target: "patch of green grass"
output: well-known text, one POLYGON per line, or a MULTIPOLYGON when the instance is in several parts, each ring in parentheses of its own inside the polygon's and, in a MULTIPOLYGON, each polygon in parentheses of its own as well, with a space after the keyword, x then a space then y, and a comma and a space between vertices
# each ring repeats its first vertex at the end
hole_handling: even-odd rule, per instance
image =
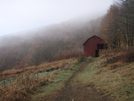
POLYGON ((12 82, 16 80, 16 78, 9 78, 7 79, 3 80, 5 79, 0 79, 0 88, 1 88, 5 85, 3 84, 7 85, 5 84, 10 84, 12 82))
POLYGON ((47 85, 39 88, 40 90, 40 92, 36 94, 33 95, 33 99, 37 99, 50 94, 56 93, 56 91, 62 89, 60 88, 64 87, 65 82, 66 82, 73 73, 77 70, 78 70, 79 66, 80 68, 81 63, 77 63, 76 65, 71 67, 65 68, 58 70, 54 70, 56 71, 51 72, 51 74, 53 77, 53 79, 54 81, 47 85))
MULTIPOLYGON (((117 101, 134 101, 134 81, 132 80, 130 80, 134 78, 133 72, 132 74, 133 66, 134 65, 130 65, 128 69, 128 67, 129 66, 125 65, 119 68, 113 69, 115 70, 110 70, 105 67, 100 67, 100 66, 98 62, 100 61, 96 59, 97 60, 93 63, 91 63, 84 68, 84 70, 80 73, 72 80, 72 84, 75 85, 82 83, 86 84, 90 84, 92 82, 98 90, 104 90, 105 95, 106 95, 116 98, 117 101)), ((86 60, 87 61, 90 59, 86 60)))
POLYGON ((80 63, 88 63, 88 62, 97 60, 99 58, 95 58, 91 57, 93 58, 85 58, 81 61, 78 62, 80 63))
MULTIPOLYGON (((75 85, 79 84, 80 83, 89 83, 90 82, 89 79, 90 78, 94 77, 93 76, 94 71, 93 70, 92 65, 93 67, 93 63, 89 64, 88 64, 86 68, 82 71, 72 80, 72 84, 75 85)), ((87 62, 88 62, 88 61, 87 60, 87 62)))

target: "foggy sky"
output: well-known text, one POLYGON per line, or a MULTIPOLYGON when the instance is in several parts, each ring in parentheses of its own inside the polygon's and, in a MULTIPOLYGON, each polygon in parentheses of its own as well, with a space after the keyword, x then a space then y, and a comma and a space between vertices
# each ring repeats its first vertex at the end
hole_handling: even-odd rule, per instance
POLYGON ((0 0, 0 35, 6 34, 19 32, 23 31, 37 28, 45 26, 51 24, 60 23, 67 20, 76 18, 81 16, 88 15, 102 14, 106 13, 106 12, 109 7, 113 2, 113 0, 0 0))

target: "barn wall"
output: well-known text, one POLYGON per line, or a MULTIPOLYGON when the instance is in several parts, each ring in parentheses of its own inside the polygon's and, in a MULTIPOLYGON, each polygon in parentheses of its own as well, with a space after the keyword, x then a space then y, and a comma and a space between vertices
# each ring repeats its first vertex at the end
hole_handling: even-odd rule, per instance
POLYGON ((98 37, 94 37, 90 39, 84 44, 84 50, 86 57, 92 56, 90 57, 95 57, 95 50, 97 50, 97 44, 104 44, 104 49, 106 49, 106 45, 103 40, 98 37))

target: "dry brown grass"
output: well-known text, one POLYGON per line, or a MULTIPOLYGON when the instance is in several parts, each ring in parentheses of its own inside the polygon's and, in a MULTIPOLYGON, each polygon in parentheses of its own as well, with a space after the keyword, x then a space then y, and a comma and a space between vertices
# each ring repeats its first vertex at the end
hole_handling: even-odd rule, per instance
POLYGON ((116 62, 111 64, 109 64, 105 67, 110 70, 115 69, 122 65, 123 63, 119 61, 116 62))
POLYGON ((28 76, 24 77, 25 78, 21 77, 16 80, 9 85, 5 85, 4 87, 0 89, 0 101, 21 101, 28 100, 32 97, 31 96, 30 94, 35 92, 37 91, 37 87, 44 86, 53 81, 51 76, 47 77, 35 78, 31 78, 28 76))
MULTIPOLYGON (((97 74, 94 80, 95 83, 96 81, 97 86, 99 89, 103 89, 107 91, 106 94, 107 95, 111 95, 117 99, 117 101, 132 101, 134 100, 129 100, 134 98, 134 86, 133 82, 134 78, 134 72, 133 74, 134 70, 133 65, 134 65, 133 63, 129 63, 128 65, 121 66, 122 67, 118 68, 117 69, 118 65, 116 66, 117 65, 113 66, 115 67, 109 66, 110 68, 105 67, 103 68, 97 69, 96 72, 100 74, 99 75, 97 74)), ((118 64, 120 65, 120 63, 118 64)))
POLYGON ((133 61, 134 55, 134 49, 132 46, 131 48, 127 49, 126 48, 110 50, 106 50, 102 51, 101 55, 94 63, 90 64, 73 80, 74 84, 82 83, 86 84, 84 83, 90 84, 91 82, 95 84, 95 87, 99 90, 103 91, 105 93, 106 97, 107 95, 112 97, 114 101, 133 101, 134 99, 134 59, 133 61))
POLYGON ((105 64, 107 60, 106 61, 104 57, 103 59, 99 59, 97 60, 93 63, 88 65, 75 79, 74 81, 73 79, 74 84, 82 83, 87 84, 85 83, 90 84, 91 82, 95 84, 95 86, 98 90, 103 91, 106 96, 111 96, 113 99, 113 101, 133 101, 134 99, 134 62, 127 63, 129 62, 124 63, 120 61, 119 61, 105 65, 104 67, 102 66, 101 65, 101 64, 105 64))
POLYGON ((2 88, 0 88, 0 101, 22 101, 26 100, 29 101, 31 98, 31 94, 32 94, 38 91, 37 88, 40 87, 44 86, 52 82, 58 82, 54 80, 53 74, 54 76, 56 73, 55 69, 60 69, 64 68, 69 67, 78 62, 78 59, 70 58, 72 59, 66 59, 53 62, 44 63, 40 64, 42 65, 36 66, 27 67, 23 69, 19 69, 15 70, 16 69, 4 71, 0 73, 1 77, 1 78, 5 79, 5 83, 4 83, 2 88), (9 83, 6 83, 6 79, 11 78, 11 77, 15 77, 16 79, 13 81, 9 83), (38 76, 38 73, 47 72, 49 71, 47 70, 53 71, 46 75, 38 76))
POLYGON ((133 84, 134 78, 134 48, 132 47, 128 49, 126 49, 126 48, 103 51, 101 54, 101 56, 97 62, 97 67, 101 67, 102 68, 98 68, 94 69, 94 75, 93 73, 94 78, 93 83, 94 81, 96 85, 99 89, 103 89, 106 90, 106 95, 111 95, 117 99, 117 101, 133 101, 134 97, 134 82, 133 84))
POLYGON ((65 51, 60 53, 55 56, 53 60, 56 61, 54 60, 59 60, 66 59, 75 58, 79 59, 80 62, 85 56, 84 52, 83 51, 73 50, 71 51, 65 51))
POLYGON ((103 64, 100 65, 104 66, 108 66, 106 67, 113 69, 111 68, 115 69, 113 68, 117 67, 123 63, 129 63, 134 62, 134 47, 130 47, 129 49, 127 48, 121 48, 110 50, 105 50, 101 52, 100 59, 105 59, 105 63, 103 60, 103 64))
POLYGON ((38 66, 32 66, 21 69, 14 69, 8 70, 1 72, 0 73, 0 77, 4 79, 14 77, 19 77, 17 76, 22 75, 33 74, 33 75, 38 73, 47 71, 49 68, 50 72, 52 70, 61 69, 59 68, 64 68, 64 66, 74 63, 78 62, 79 60, 75 58, 71 58, 69 59, 65 59, 52 62, 47 62, 43 63, 38 66))

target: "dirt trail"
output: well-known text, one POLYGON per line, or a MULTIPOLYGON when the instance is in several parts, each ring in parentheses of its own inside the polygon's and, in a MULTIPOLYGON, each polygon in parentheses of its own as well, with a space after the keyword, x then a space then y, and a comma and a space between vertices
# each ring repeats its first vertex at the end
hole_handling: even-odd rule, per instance
POLYGON ((72 76, 67 80, 69 81, 66 81, 65 86, 59 93, 58 97, 54 100, 56 101, 73 101, 72 96, 73 94, 72 89, 71 80, 81 71, 82 71, 87 64, 83 64, 72 76))
POLYGON ((90 63, 86 63, 86 64, 84 64, 70 77, 66 83, 65 87, 60 91, 58 95, 54 101, 113 101, 111 100, 107 97, 104 97, 102 92, 99 92, 94 88, 93 84, 90 84, 86 85, 82 84, 76 85, 72 87, 71 82, 72 79, 80 72, 85 68, 87 64, 89 64, 90 63))
POLYGON ((86 84, 81 84, 73 86, 71 84, 71 80, 83 70, 89 63, 85 63, 87 64, 83 64, 66 82, 64 88, 57 92, 59 93, 57 95, 53 95, 47 96, 47 98, 40 101, 112 101, 114 100, 110 100, 108 97, 104 97, 102 92, 98 92, 95 88, 93 84, 89 84, 85 85, 86 84))

